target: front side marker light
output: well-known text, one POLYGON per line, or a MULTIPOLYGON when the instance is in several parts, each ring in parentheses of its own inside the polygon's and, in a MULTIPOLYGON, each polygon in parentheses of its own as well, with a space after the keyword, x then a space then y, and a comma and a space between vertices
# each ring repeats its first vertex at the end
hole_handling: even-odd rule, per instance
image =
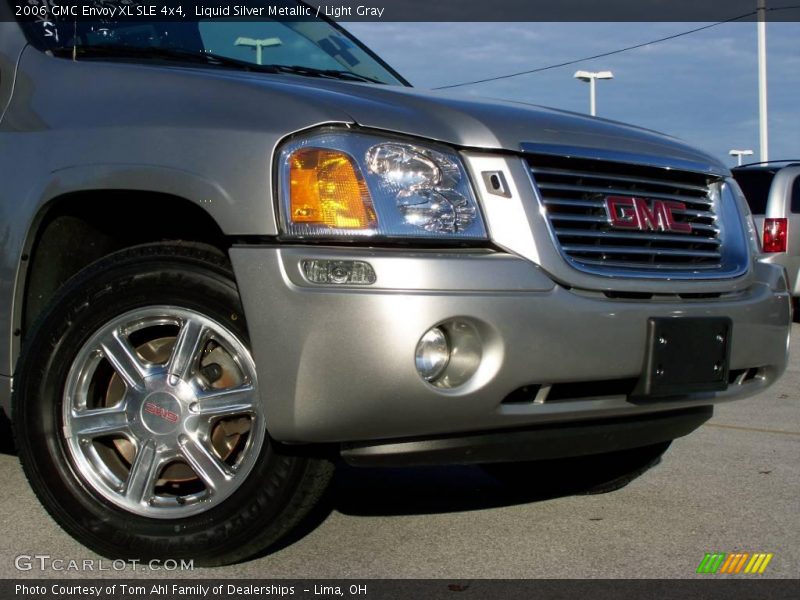
POLYGON ((277 179, 282 235, 296 239, 394 239, 489 240, 465 166, 455 149, 386 139, 379 135, 347 130, 324 129, 316 133, 297 137, 285 143, 279 152, 277 179))
POLYGON ((292 224, 350 230, 374 230, 377 226, 377 218, 369 191, 358 167, 352 158, 344 152, 321 148, 300 148, 289 157, 290 167, 289 177, 290 187, 290 220, 292 224))
POLYGON ((301 260, 301 267, 304 275, 309 282, 317 284, 346 285, 373 285, 377 279, 374 269, 369 263, 362 261, 315 259, 301 260))

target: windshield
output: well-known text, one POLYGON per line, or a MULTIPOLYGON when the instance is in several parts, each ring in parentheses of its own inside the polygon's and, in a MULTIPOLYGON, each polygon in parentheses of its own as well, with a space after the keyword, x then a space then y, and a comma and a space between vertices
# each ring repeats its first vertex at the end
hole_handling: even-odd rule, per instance
MULTIPOLYGON (((83 59, 120 57, 129 60, 154 60, 193 63, 192 55, 218 58, 210 64, 232 68, 240 68, 314 76, 322 76, 395 85, 405 84, 401 77, 344 30, 325 20, 309 19, 299 22, 266 19, 245 21, 222 19, 209 19, 197 21, 150 22, 146 21, 122 21, 86 22, 71 20, 50 20, 24 24, 31 42, 42 50, 49 50, 56 54, 83 59)), ((293 0, 285 0, 281 5, 298 6, 293 0)))

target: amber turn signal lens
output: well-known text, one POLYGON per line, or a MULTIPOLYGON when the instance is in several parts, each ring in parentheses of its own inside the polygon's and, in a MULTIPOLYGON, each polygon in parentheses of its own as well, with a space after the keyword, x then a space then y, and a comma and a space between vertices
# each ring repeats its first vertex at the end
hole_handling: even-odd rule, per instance
POLYGON ((352 158, 343 152, 319 148, 302 148, 290 155, 290 219, 295 224, 321 225, 336 229, 347 229, 360 230, 377 228, 377 220, 371 197, 363 177, 352 158))

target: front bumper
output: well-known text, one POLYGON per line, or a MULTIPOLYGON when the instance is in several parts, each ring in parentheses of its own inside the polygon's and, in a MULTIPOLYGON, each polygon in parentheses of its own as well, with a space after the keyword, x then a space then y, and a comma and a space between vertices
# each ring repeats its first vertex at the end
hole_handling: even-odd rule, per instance
POLYGON ((280 442, 347 442, 420 437, 642 415, 708 405, 755 394, 774 382, 786 368, 791 305, 782 270, 766 264, 756 265, 751 286, 710 300, 660 296, 647 300, 612 299, 601 293, 571 290, 556 284, 534 263, 506 254, 470 251, 433 252, 296 247, 239 246, 230 251, 245 310, 270 434, 280 442), (637 403, 603 382, 636 380, 642 371, 649 317, 726 316, 733 320, 731 370, 751 370, 723 392, 697 394, 659 402, 637 403), (461 387, 443 391, 423 381, 415 370, 414 353, 419 337, 432 326, 456 316, 477 326, 483 345, 483 359, 476 375, 461 387), (368 261, 377 273, 377 284, 361 288, 322 286, 305 283, 298 265, 303 258, 359 259, 368 261), (502 402, 521 387, 582 382, 596 383, 597 393, 568 398, 571 386, 560 387, 568 393, 554 401, 502 402))
POLYGON ((504 430, 487 433, 441 436, 428 439, 396 440, 345 444, 341 450, 342 457, 348 464, 361 467, 423 466, 542 460, 573 457, 631 449, 666 442, 689 434, 711 418, 714 410, 710 405, 681 411, 660 412, 625 418, 615 418, 564 424, 553 424, 522 429, 504 430))
POLYGON ((786 270, 789 289, 792 296, 796 297, 800 297, 800 256, 783 253, 769 254, 760 256, 760 260, 765 263, 775 265, 786 270))

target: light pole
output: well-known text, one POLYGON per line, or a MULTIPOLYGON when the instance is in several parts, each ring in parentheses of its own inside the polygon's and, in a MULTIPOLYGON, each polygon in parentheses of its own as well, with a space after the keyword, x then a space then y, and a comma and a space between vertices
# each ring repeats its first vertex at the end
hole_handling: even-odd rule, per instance
POLYGON ((748 149, 744 150, 733 149, 729 151, 729 155, 737 157, 738 162, 738 166, 742 166, 743 162, 742 161, 742 156, 751 156, 754 154, 753 150, 748 149))
POLYGON ((590 72, 586 71, 577 71, 574 76, 578 80, 590 83, 590 112, 591 116, 596 116, 596 80, 601 79, 613 79, 613 73, 610 71, 590 72))
POLYGON ((244 37, 240 37, 235 40, 234 45, 237 46, 246 46, 255 48, 256 54, 256 62, 258 65, 262 65, 262 48, 269 47, 280 46, 283 42, 278 38, 255 39, 244 37))
POLYGON ((760 144, 760 159, 763 163, 769 160, 768 153, 768 110, 767 87, 767 67, 766 44, 766 0, 758 0, 757 6, 758 32, 759 108, 760 144))

